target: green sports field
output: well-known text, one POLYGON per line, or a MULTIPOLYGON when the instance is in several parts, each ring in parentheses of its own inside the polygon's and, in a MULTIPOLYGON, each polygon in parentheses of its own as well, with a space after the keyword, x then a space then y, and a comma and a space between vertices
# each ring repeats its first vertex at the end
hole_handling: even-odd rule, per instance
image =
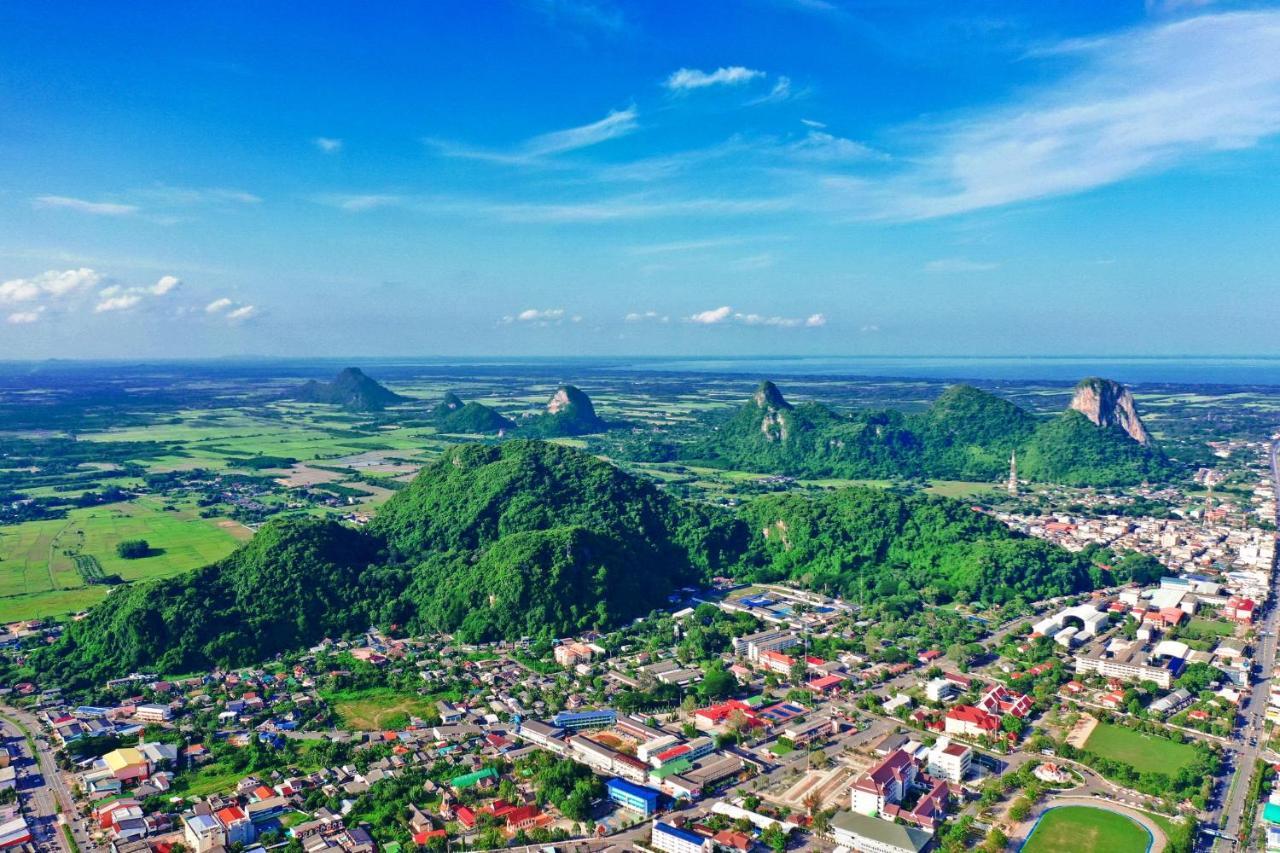
POLYGON ((1022 853, 1144 853, 1148 848, 1151 840, 1147 831, 1126 816, 1086 806, 1062 806, 1050 810, 1044 814, 1022 849, 1022 853))
POLYGON ((1085 745, 1088 751, 1129 765, 1139 772, 1156 772, 1172 775, 1185 766, 1189 766, 1195 761, 1196 753, 1192 746, 1137 732, 1124 727, 1101 722, 1090 735, 1085 745))

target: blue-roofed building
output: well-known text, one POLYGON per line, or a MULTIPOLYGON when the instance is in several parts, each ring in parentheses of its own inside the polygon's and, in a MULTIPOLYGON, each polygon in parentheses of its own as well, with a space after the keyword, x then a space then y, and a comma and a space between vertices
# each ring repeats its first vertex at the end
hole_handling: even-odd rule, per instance
POLYGON ((692 832, 659 822, 655 822, 652 829, 651 838, 651 845, 654 849, 668 853, 701 853, 709 844, 709 840, 692 832))
POLYGON ((616 712, 612 709, 597 709, 572 712, 564 711, 557 713, 550 721, 554 727, 575 731, 586 728, 610 726, 616 723, 617 717, 616 712))
POLYGON ((625 808, 638 812, 647 817, 657 812, 659 795, 658 791, 617 778, 612 778, 605 782, 609 798, 625 808))

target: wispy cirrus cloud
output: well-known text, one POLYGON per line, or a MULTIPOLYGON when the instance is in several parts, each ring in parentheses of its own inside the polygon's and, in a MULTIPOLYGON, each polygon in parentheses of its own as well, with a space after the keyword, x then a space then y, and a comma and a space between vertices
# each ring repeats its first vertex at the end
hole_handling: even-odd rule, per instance
POLYGON ((935 259, 924 264, 923 271, 931 273, 969 273, 995 270, 1001 266, 999 262, 979 261, 958 257, 952 258, 935 259))
POLYGON ((734 86, 741 85, 766 76, 765 72, 741 66, 719 67, 711 72, 690 68, 681 68, 669 75, 663 83, 664 87, 674 92, 685 92, 715 86, 734 86))
POLYGON ((37 208, 50 209, 64 209, 86 214, 102 216, 128 216, 138 213, 140 208, 135 205, 110 202, 96 202, 78 198, 58 195, 44 195, 36 197, 33 201, 33 206, 37 208))
POLYGON ((330 137, 321 136, 313 138, 312 142, 315 147, 323 153, 328 154, 335 154, 341 151, 344 144, 342 139, 330 137))
POLYGON ((1178 166, 1195 157, 1251 148, 1280 132, 1280 11, 1270 10, 1205 15, 1131 29, 1114 35, 1046 46, 1030 56, 1075 65, 1065 76, 1009 104, 964 115, 941 125, 913 129, 928 141, 906 172, 878 185, 844 184, 850 195, 868 201, 877 216, 895 219, 926 219, 1086 191, 1178 166))
POLYGON ((613 110, 603 118, 591 123, 535 136, 524 144, 523 153, 536 157, 566 152, 596 145, 634 132, 638 126, 638 112, 634 105, 622 110, 613 110))

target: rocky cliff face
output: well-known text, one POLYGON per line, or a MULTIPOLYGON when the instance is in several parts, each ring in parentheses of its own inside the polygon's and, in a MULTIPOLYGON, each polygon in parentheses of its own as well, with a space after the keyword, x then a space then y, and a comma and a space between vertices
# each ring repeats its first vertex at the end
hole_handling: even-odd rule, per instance
POLYGON ((588 395, 572 385, 565 385, 558 388, 548 403, 546 409, 547 413, 554 415, 567 410, 582 418, 592 420, 597 418, 593 404, 588 395))
POLYGON ((763 409, 788 409, 792 408, 774 383, 766 380, 759 385, 753 395, 752 399, 756 406, 763 409))
POLYGON ((1152 440, 1138 414, 1133 396, 1126 386, 1112 380, 1093 377, 1082 380, 1077 386, 1069 408, 1079 412, 1096 425, 1120 428, 1136 441, 1145 446, 1151 444, 1152 440))

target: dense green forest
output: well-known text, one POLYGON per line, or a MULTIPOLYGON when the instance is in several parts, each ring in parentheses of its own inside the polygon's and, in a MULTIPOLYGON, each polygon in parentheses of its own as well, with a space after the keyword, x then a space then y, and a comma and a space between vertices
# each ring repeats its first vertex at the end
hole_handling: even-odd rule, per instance
POLYGON ((442 400, 431 412, 436 425, 442 432, 460 434, 476 434, 493 433, 513 428, 515 424, 493 409, 477 402, 464 402, 456 395, 451 392, 445 394, 442 400))
MULTIPOLYGON (((915 607, 920 601, 1032 599, 1091 588, 1102 583, 1095 553, 1074 554, 1042 541, 1021 536, 959 501, 861 488, 810 496, 765 496, 734 512, 683 500, 584 452, 538 441, 516 440, 493 446, 476 444, 453 447, 393 497, 365 531, 307 518, 272 522, 229 558, 188 575, 124 587, 67 629, 57 644, 34 654, 33 667, 73 686, 141 669, 173 673, 220 665, 242 665, 381 623, 417 632, 451 632, 468 641, 528 636, 559 637, 589 628, 610 628, 664 605, 671 590, 723 573, 758 580, 788 579, 853 598, 880 597, 915 607)), ((1128 564, 1117 564, 1108 581, 1129 570, 1128 564)))
POLYGON ((1169 476, 1172 466, 1158 449, 1141 445, 1117 427, 1096 426, 1081 414, 1070 410, 1057 417, 1041 420, 1010 402, 971 386, 951 386, 925 413, 910 415, 894 410, 865 409, 843 415, 815 402, 790 405, 772 383, 766 381, 735 415, 708 434, 679 449, 682 460, 721 467, 810 478, 875 479, 929 477, 969 480, 995 480, 1007 474, 1012 453, 1018 453, 1020 474, 1029 479, 1075 485, 1123 485, 1169 476))

